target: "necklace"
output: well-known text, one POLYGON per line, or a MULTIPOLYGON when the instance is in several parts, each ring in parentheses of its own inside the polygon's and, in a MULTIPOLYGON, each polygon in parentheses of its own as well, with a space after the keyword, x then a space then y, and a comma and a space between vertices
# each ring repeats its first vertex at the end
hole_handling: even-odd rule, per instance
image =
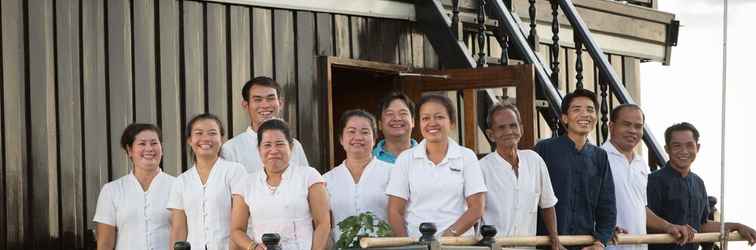
POLYGON ((266 186, 268 190, 272 195, 276 195, 277 191, 277 190, 279 186, 272 186, 266 182, 266 186))

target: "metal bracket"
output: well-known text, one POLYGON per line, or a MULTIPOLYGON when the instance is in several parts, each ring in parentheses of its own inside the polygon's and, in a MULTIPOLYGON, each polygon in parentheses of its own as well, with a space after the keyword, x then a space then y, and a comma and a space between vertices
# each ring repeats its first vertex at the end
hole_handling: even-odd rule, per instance
POLYGON ((536 108, 548 108, 549 106, 549 102, 545 100, 536 99, 535 104, 536 108))

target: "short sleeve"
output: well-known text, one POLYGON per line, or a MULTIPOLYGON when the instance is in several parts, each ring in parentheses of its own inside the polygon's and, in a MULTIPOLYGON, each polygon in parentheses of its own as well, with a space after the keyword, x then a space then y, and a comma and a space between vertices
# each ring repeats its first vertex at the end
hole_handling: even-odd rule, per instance
POLYGON ((702 225, 707 223, 708 221, 709 215, 710 213, 708 201, 708 196, 707 192, 703 183, 703 181, 699 181, 700 185, 703 192, 703 207, 704 207, 702 212, 701 223, 702 225))
POLYGON ((246 198, 248 193, 247 191, 249 186, 252 182, 255 175, 253 174, 245 174, 244 177, 240 178, 238 181, 231 183, 231 193, 234 195, 241 195, 241 196, 246 198))
POLYGON ((487 190, 481 169, 478 161, 476 157, 472 151, 468 151, 470 152, 466 152, 463 158, 464 192, 465 198, 475 194, 483 192, 487 192, 487 190))
POLYGON ((292 156, 291 160, 292 160, 300 165, 306 166, 310 166, 310 165, 307 158, 302 146, 300 142, 296 140, 294 140, 292 151, 292 156))
POLYGON ((653 212, 663 218, 662 208, 663 204, 662 203, 662 197, 660 183, 654 175, 655 174, 651 174, 648 179, 647 188, 647 207, 653 212))
POLYGON ((184 181, 183 176, 179 176, 174 183, 171 189, 171 191, 167 205, 167 209, 172 209, 185 210, 185 207, 183 199, 184 185, 184 181))
POLYGON ((534 161, 534 166, 538 169, 539 173, 539 181, 541 193, 539 204, 539 208, 548 208, 553 207, 557 204, 558 200, 554 193, 553 188, 548 170, 546 165, 542 158, 537 154, 533 153, 529 160, 534 161))
POLYGON ((234 162, 227 162, 229 167, 227 175, 227 186, 228 184, 230 190, 233 192, 235 186, 239 183, 243 181, 247 175, 247 173, 244 168, 244 166, 238 163, 234 162))
POLYGON ((305 174, 305 178, 306 184, 308 188, 315 184, 320 183, 325 183, 325 181, 321 174, 314 169, 314 168, 307 166, 300 166, 306 169, 305 174))
POLYGON ((117 222, 116 213, 116 208, 113 197, 115 196, 112 183, 107 183, 102 188, 98 197, 95 213, 93 220, 94 222, 116 226, 117 222))
POLYGON ((237 161, 239 160, 236 156, 233 145, 230 143, 233 141, 227 141, 221 148, 221 158, 228 161, 237 161))
POLYGON ((410 191, 409 186, 409 179, 408 175, 411 161, 410 157, 413 151, 411 150, 407 150, 400 154, 396 161, 394 166, 391 170, 390 176, 388 184, 386 188, 386 194, 407 200, 409 200, 410 191))

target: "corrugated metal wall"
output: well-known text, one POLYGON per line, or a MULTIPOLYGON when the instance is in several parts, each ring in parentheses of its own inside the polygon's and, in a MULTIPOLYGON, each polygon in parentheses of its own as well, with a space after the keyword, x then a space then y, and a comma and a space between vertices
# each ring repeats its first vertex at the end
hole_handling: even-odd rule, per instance
POLYGON ((298 136, 313 164, 320 164, 323 159, 320 134, 303 131, 321 131, 322 118, 318 116, 322 87, 318 77, 317 55, 327 55, 414 65, 418 67, 436 67, 437 61, 431 47, 409 22, 403 21, 192 1, 112 0, 2 0, 0 5, 2 21, 2 78, 0 146, 3 152, 0 167, 0 249, 84 249, 86 232, 94 226, 91 222, 99 189, 105 183, 128 172, 128 161, 118 145, 119 136, 126 125, 135 121, 158 123, 164 130, 164 170, 174 176, 186 168, 186 151, 181 129, 188 117, 201 112, 211 112, 221 116, 230 135, 243 131, 248 123, 246 115, 239 106, 241 85, 253 76, 266 75, 275 77, 285 88, 285 116, 300 132, 298 136))
POLYGON ((285 117, 294 127, 312 164, 318 167, 325 159, 322 144, 327 140, 320 132, 325 121, 319 116, 323 87, 318 74, 317 56, 326 55, 410 65, 417 68, 437 68, 439 60, 429 43, 415 29, 414 24, 404 21, 193 1, 151 0, 1 0, 0 4, 2 56, 0 95, 0 149, 0 249, 83 249, 90 238, 87 232, 94 227, 92 219, 99 190, 102 184, 128 173, 128 162, 118 143, 122 129, 131 122, 152 122, 162 127, 164 134, 164 170, 174 176, 186 168, 187 156, 181 130, 188 117, 201 112, 211 112, 220 116, 231 136, 244 130, 248 123, 246 115, 239 106, 241 85, 253 76, 265 75, 272 76, 284 85, 285 117))

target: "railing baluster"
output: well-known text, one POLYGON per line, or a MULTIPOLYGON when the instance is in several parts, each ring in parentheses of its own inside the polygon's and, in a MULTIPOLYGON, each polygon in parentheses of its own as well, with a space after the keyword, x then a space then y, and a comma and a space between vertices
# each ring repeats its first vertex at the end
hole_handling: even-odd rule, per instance
POLYGON ((552 39, 553 43, 550 50, 551 54, 551 67, 552 71, 551 78, 555 88, 559 90, 559 57, 560 49, 558 32, 559 34, 558 9, 558 5, 557 0, 551 0, 552 16, 552 32, 553 34, 552 39))
POLYGON ((529 9, 530 29, 528 39, 530 46, 532 50, 536 50, 537 43, 536 22, 536 13, 535 0, 529 0, 529 9))
POLYGON ((478 42, 478 67, 485 67, 487 63, 486 58, 485 48, 486 30, 485 24, 486 18, 485 10, 486 0, 479 0, 478 18, 478 34, 477 38, 478 42))
POLYGON ((452 25, 451 27, 453 31, 453 33, 456 39, 459 40, 459 25, 460 21, 459 17, 460 9, 459 4, 459 0, 452 0, 452 25))
POLYGON ((496 36, 496 38, 501 47, 501 53, 500 64, 504 66, 508 65, 508 58, 509 54, 508 49, 510 45, 510 42, 508 36, 504 33, 503 28, 499 36, 496 36))
POLYGON ((579 36, 577 32, 575 32, 574 40, 575 44, 576 56, 575 70, 576 72, 576 89, 582 89, 583 87, 583 76, 582 47, 582 43, 579 36))
POLYGON ((600 87, 601 97, 600 109, 601 115, 600 119, 601 123, 600 125, 601 131, 601 136, 600 136, 602 145, 608 138, 608 127, 607 123, 609 119, 608 118, 608 109, 607 98, 608 80, 601 76, 604 74, 600 74, 600 79, 599 83, 600 87))

